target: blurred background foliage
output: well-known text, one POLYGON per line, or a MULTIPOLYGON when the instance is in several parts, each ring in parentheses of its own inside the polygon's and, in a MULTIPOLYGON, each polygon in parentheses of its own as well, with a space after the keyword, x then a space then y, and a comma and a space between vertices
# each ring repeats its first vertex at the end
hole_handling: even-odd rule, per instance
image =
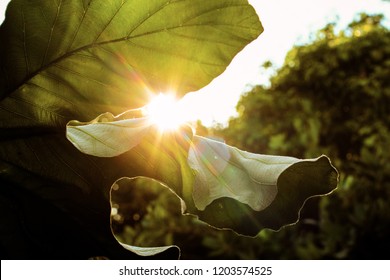
MULTIPOLYGON (((293 47, 287 55, 284 64, 280 69, 275 69, 269 85, 258 85, 243 95, 237 106, 238 116, 230 120, 227 127, 207 128, 198 123, 197 134, 223 138, 227 143, 251 152, 292 156, 300 158, 312 158, 324 154, 328 155, 341 174, 338 190, 329 196, 309 200, 302 210, 300 223, 286 227, 277 232, 263 230, 255 239, 237 235, 232 232, 215 230, 192 217, 180 215, 180 201, 166 188, 151 180, 139 179, 113 189, 113 229, 120 240, 135 245, 149 246, 175 244, 181 247, 183 259, 203 259, 207 258, 234 259, 390 259, 390 51, 390 31, 382 24, 384 16, 362 14, 344 30, 336 31, 336 23, 330 23, 318 32, 313 42, 293 47)), ((273 68, 272 62, 265 62, 263 68, 273 68)))

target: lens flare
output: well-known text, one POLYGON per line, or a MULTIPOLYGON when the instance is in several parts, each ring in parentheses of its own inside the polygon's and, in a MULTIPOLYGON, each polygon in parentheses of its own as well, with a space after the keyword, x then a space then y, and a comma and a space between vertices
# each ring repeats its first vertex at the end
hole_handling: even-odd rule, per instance
POLYGON ((161 93, 153 98, 149 104, 145 107, 146 115, 150 117, 152 122, 162 131, 170 130, 174 130, 187 121, 184 114, 179 102, 175 98, 173 94, 165 94, 161 93))

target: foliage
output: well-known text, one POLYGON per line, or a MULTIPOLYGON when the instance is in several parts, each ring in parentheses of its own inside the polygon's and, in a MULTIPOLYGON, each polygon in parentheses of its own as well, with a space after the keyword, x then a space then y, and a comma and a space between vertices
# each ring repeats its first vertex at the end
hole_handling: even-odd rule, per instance
POLYGON ((289 157, 273 157, 244 152, 225 144, 197 136, 186 126, 164 133, 157 129, 144 107, 154 92, 173 90, 179 96, 203 87, 223 71, 238 52, 262 32, 262 26, 253 8, 244 0, 214 0, 205 2, 200 0, 168 1, 157 0, 147 1, 42 1, 12 0, 8 6, 6 18, 0 29, 0 98, 0 126, 1 132, 0 163, 2 211, 1 244, 3 257, 28 258, 83 258, 97 256, 113 258, 134 258, 133 252, 144 257, 163 252, 162 257, 174 257, 177 252, 176 246, 142 248, 117 242, 112 234, 109 222, 110 212, 110 187, 122 186, 139 177, 151 178, 166 185, 180 200, 181 208, 220 228, 231 228, 244 234, 255 234, 264 227, 277 228, 297 220, 302 205, 309 197, 330 193, 337 186, 337 173, 326 156, 311 160, 300 160, 289 157), (240 171, 240 181, 231 175, 240 171))
MULTIPOLYGON (((219 228, 228 228, 245 235, 255 235, 264 228, 278 229, 284 225, 296 222, 303 203, 310 197, 329 193, 337 186, 337 173, 325 155, 313 160, 301 160, 291 157, 262 155, 243 151, 222 142, 194 135, 189 131, 183 134, 173 131, 161 131, 153 121, 154 117, 146 113, 140 117, 133 117, 143 111, 149 112, 149 107, 131 110, 117 116, 106 112, 90 122, 69 121, 66 128, 66 137, 77 149, 86 154, 101 157, 115 157, 141 146, 140 156, 148 155, 149 159, 144 159, 144 165, 162 175, 160 179, 162 183, 167 182, 169 187, 182 199, 182 212, 194 214, 204 221, 219 228), (158 140, 164 136, 171 135, 168 144, 160 144, 158 140), (173 157, 177 161, 176 165, 171 162, 173 157), (160 149, 156 150, 156 143, 160 145, 160 149)), ((133 178, 119 178, 116 182, 129 180, 133 178)), ((184 131, 184 127, 179 131, 184 131)))
POLYGON ((354 259, 389 258, 390 242, 388 238, 390 234, 390 167, 389 161, 390 131, 390 31, 381 25, 382 16, 377 15, 369 16, 363 14, 346 29, 336 35, 333 23, 318 32, 317 39, 309 44, 295 47, 288 53, 284 66, 280 68, 272 78, 270 87, 257 86, 243 96, 237 106, 239 117, 231 120, 228 127, 224 130, 216 132, 238 147, 245 147, 254 152, 271 153, 281 153, 299 157, 308 157, 320 153, 330 154, 340 172, 340 186, 337 192, 328 197, 312 201, 304 209, 301 222, 296 227, 284 229, 277 233, 265 231, 258 237, 259 249, 257 256, 261 258, 350 258, 354 259))
MULTIPOLYGON (((270 230, 262 230, 256 238, 243 237, 228 231, 214 231, 191 220, 181 221, 177 227, 187 232, 184 236, 172 236, 176 244, 188 243, 188 238, 198 245, 185 251, 195 253, 190 258, 265 259, 389 259, 390 211, 389 159, 390 133, 389 107, 390 89, 389 78, 390 48, 390 31, 381 25, 382 15, 362 15, 347 28, 336 34, 333 23, 318 32, 316 40, 305 45, 294 47, 287 55, 284 66, 273 75, 270 87, 257 86, 243 96, 237 106, 240 116, 231 120, 227 128, 208 129, 198 123, 198 133, 226 139, 230 143, 253 152, 309 157, 321 153, 330 154, 340 172, 340 182, 338 190, 329 196, 308 200, 302 210, 300 222, 292 227, 286 227, 277 232, 270 230)), ((155 219, 153 214, 149 214, 148 221, 155 219)), ((142 236, 142 230, 138 227, 137 232, 142 236)))

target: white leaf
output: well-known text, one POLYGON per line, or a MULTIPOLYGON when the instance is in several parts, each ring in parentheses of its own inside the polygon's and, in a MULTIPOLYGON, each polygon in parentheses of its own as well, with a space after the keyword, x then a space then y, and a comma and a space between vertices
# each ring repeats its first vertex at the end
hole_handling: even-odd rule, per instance
POLYGON ((191 168, 196 171, 193 195, 195 205, 199 210, 203 210, 211 203, 218 198, 227 197, 235 199, 250 206, 254 210, 259 211, 264 209, 272 203, 278 191, 277 182, 281 173, 289 167, 301 160, 290 157, 265 155, 249 153, 216 141, 198 136, 194 136, 192 145, 189 152, 188 161, 191 168))
POLYGON ((139 144, 139 143, 152 125, 149 118, 143 117, 116 120, 119 118, 113 116, 111 113, 105 113, 90 122, 86 122, 72 121, 68 123, 66 130, 66 136, 73 145, 82 152, 91 155, 102 157, 113 157, 128 151, 139 144))
POLYGON ((141 256, 153 256, 157 254, 161 253, 167 250, 172 248, 176 248, 178 251, 180 256, 180 248, 174 245, 165 246, 157 247, 144 247, 134 246, 128 245, 124 243, 118 241, 122 247, 123 247, 128 250, 141 256))

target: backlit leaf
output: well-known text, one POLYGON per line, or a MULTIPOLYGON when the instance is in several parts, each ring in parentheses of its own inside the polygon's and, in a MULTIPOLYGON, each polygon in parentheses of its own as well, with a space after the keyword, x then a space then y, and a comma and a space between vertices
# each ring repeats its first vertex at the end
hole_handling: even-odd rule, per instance
MULTIPOLYGON (((253 193, 254 198, 244 197, 239 200, 229 197, 221 197, 214 200, 202 211, 196 209, 192 209, 202 220, 218 228, 225 228, 232 229, 241 234, 253 236, 257 235, 261 229, 267 228, 278 230, 284 226, 296 223, 299 220, 300 212, 306 201, 312 197, 324 195, 331 193, 337 187, 338 179, 338 174, 335 168, 331 165, 330 161, 326 156, 322 156, 316 159, 306 160, 299 160, 282 157, 271 157, 267 160, 268 156, 243 154, 247 157, 252 157, 255 162, 257 157, 267 159, 263 163, 268 171, 262 174, 264 180, 277 179, 276 184, 276 195, 274 190, 270 193, 275 196, 271 203, 266 191, 260 190, 253 193), (260 211, 256 211, 247 203, 255 200, 260 200, 264 199, 269 205, 260 211), (285 164, 279 166, 278 161, 285 164), (272 170, 275 165, 275 171, 272 170), (268 165, 264 163, 268 161, 268 165), (265 197, 261 197, 262 193, 265 197)), ((231 185, 230 187, 242 188, 242 186, 239 181, 236 185, 231 185)), ((194 188, 206 189, 203 185, 195 185, 194 188)), ((238 151, 237 157, 242 159, 242 151, 238 151)), ((236 165, 237 159, 232 160, 236 165)), ((261 173, 261 169, 256 172, 261 173)))
POLYGON ((124 248, 141 256, 152 256, 167 251, 165 250, 176 248, 179 252, 179 248, 178 247, 173 245, 171 246, 151 247, 146 247, 132 246, 119 242, 124 248))
MULTIPOLYGON (((179 135, 190 135, 181 133, 156 138, 155 132, 139 129, 146 134, 141 145, 136 138, 126 136, 130 146, 138 145, 133 150, 111 158, 100 159, 79 152, 65 137, 65 125, 72 120, 88 121, 105 112, 112 112, 111 117, 127 110, 144 106, 156 92, 168 90, 175 91, 178 96, 199 89, 223 72, 234 56, 262 32, 262 26, 253 8, 244 0, 212 0, 208 1, 192 0, 126 0, 99 1, 95 0, 70 0, 46 1, 12 0, 8 6, 4 23, 0 26, 0 160, 52 183, 45 188, 14 181, 14 185, 21 189, 28 188, 30 192, 38 197, 44 197, 48 203, 59 208, 85 227, 84 235, 94 233, 94 242, 99 240, 99 234, 109 232, 109 224, 102 217, 102 213, 111 211, 108 206, 109 188, 114 181, 122 176, 146 176, 162 180, 182 196, 186 176, 180 174, 188 172, 184 166, 186 156, 179 135), (73 204, 71 193, 76 193, 83 204, 73 204)), ((98 245, 96 255, 105 254, 111 258, 120 257, 119 250, 98 245)), ((90 257, 81 254, 80 246, 66 257, 75 258, 90 257)), ((10 178, 8 168, 1 171, 2 177, 10 178)), ((54 249, 45 251, 49 259, 54 249)), ((35 223, 29 223, 30 227, 35 229, 35 223)), ((48 226, 55 224, 55 218, 48 226)))
POLYGON ((245 0, 177 0, 173 1, 159 0, 140 1, 138 0, 90 1, 69 0, 52 1, 40 0, 36 1, 14 0, 8 6, 6 19, 0 29, 0 98, 12 95, 2 106, 6 110, 12 110, 12 122, 8 125, 36 125, 36 122, 48 126, 61 125, 71 119, 87 120, 107 111, 117 114, 126 110, 143 106, 149 99, 151 92, 174 91, 179 95, 199 89, 223 72, 237 52, 261 33, 262 27, 254 10, 245 0))
MULTIPOLYGON (((329 193, 337 187, 337 172, 325 156, 316 159, 306 160, 301 160, 291 157, 263 155, 246 152, 217 141, 194 135, 188 142, 189 150, 187 158, 188 166, 182 160, 180 164, 183 180, 182 189, 176 191, 184 202, 183 211, 197 215, 212 225, 221 228, 230 228, 241 234, 255 235, 265 227, 277 229, 285 225, 298 221, 300 209, 308 198, 329 193), (194 172, 189 172, 190 167, 194 172), (275 217, 271 216, 276 213, 275 217)), ((125 152, 134 148, 134 143, 142 143, 144 133, 135 131, 134 126, 138 119, 130 119, 126 121, 96 122, 103 116, 99 116, 96 120, 77 127, 84 134, 88 129, 88 138, 80 138, 72 137, 73 144, 83 152, 98 156, 97 147, 104 151, 108 151, 110 156, 118 151, 125 152), (114 130, 107 129, 107 126, 114 126, 114 130), (90 130, 91 123, 96 125, 90 130), (100 140, 109 138, 109 142, 100 140)), ((169 174, 167 170, 162 173, 169 174)), ((145 118, 140 118, 141 123, 145 118)))
POLYGON ((139 144, 144 135, 148 132, 151 125, 150 119, 145 117, 139 118, 121 119, 121 116, 114 117, 111 113, 105 113, 90 122, 85 123, 77 121, 72 121, 67 124, 66 129, 66 135, 69 141, 84 153, 91 155, 102 157, 112 157, 117 156, 126 152, 139 144))
POLYGON ((277 185, 278 178, 283 171, 293 164, 299 161, 298 159, 289 157, 261 155, 245 152, 220 142, 197 136, 194 136, 189 155, 189 164, 196 172, 194 191, 194 196, 195 204, 199 210, 203 210, 213 201, 219 198, 228 197, 235 199, 250 206, 253 210, 258 211, 262 210, 270 205, 275 198, 278 190, 277 185))

